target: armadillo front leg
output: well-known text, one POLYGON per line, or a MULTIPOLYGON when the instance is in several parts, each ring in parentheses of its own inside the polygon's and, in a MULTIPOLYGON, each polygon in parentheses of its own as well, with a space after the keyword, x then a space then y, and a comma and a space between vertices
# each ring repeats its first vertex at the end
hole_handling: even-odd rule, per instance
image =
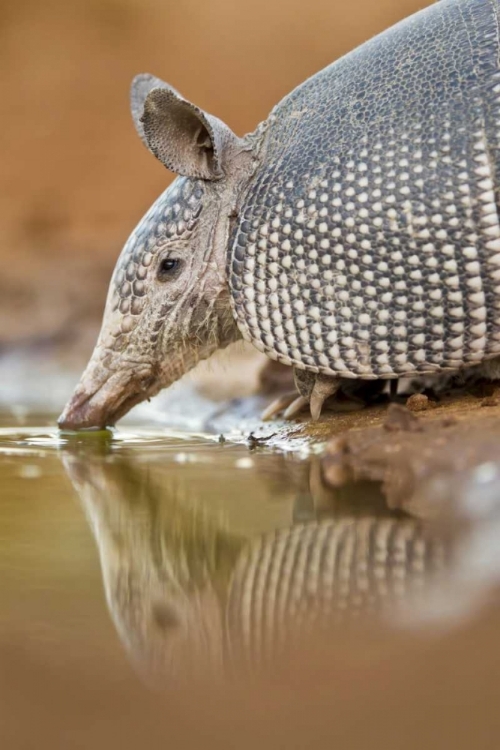
POLYGON ((335 394, 340 386, 340 379, 294 368, 294 380, 299 395, 287 393, 274 401, 264 412, 262 416, 263 421, 270 419, 284 409, 284 419, 291 419, 298 415, 305 406, 309 405, 313 420, 319 419, 324 401, 330 396, 335 394))
MULTIPOLYGON (((326 399, 336 393, 340 386, 340 378, 317 374, 304 370, 294 369, 294 378, 297 389, 302 399, 309 403, 311 415, 313 420, 318 420, 321 414, 322 408, 326 399)), ((285 416, 289 417, 293 415, 287 413, 285 416)), ((288 413, 291 407, 288 408, 288 413)))
MULTIPOLYGON (((299 395, 290 402, 287 397, 288 405, 284 413, 285 419, 291 419, 298 415, 308 403, 313 420, 318 420, 321 414, 322 408, 325 400, 336 393, 340 386, 340 378, 336 378, 294 368, 294 380, 299 395)), ((278 402, 275 402, 266 412, 267 419, 271 410, 275 415, 278 402)))

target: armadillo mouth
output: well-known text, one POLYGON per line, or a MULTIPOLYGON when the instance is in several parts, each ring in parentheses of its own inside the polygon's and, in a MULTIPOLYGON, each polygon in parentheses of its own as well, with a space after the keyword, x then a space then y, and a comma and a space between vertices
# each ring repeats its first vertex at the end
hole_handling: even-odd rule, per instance
POLYGON ((139 377, 135 372, 116 372, 99 385, 88 386, 86 382, 87 378, 85 374, 58 420, 59 428, 65 430, 79 430, 102 429, 113 425, 133 407, 159 391, 161 387, 151 375, 139 377))

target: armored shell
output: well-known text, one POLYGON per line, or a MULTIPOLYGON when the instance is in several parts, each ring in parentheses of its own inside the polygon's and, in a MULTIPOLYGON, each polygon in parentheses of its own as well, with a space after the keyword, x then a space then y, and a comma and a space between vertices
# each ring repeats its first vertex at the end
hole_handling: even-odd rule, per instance
POLYGON ((385 378, 459 368, 500 354, 500 226, 498 212, 498 180, 500 135, 499 3, 495 0, 442 0, 377 37, 305 82, 274 108, 265 126, 259 153, 259 167, 247 193, 230 248, 229 269, 234 313, 243 336, 272 358, 301 369, 350 378, 385 378))

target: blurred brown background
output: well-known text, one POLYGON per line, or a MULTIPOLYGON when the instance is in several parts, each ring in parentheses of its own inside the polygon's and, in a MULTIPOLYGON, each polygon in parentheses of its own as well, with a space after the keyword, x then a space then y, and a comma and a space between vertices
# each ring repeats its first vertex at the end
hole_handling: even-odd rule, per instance
POLYGON ((131 78, 138 72, 151 71, 168 81, 196 103, 221 117, 239 134, 252 130, 282 96, 310 75, 387 26, 429 4, 429 0, 232 0, 19 0, 0 4, 0 80, 1 84, 0 189, 0 250, 2 261, 0 277, 0 352, 14 344, 66 341, 85 358, 98 328, 110 272, 125 238, 152 201, 172 178, 145 150, 134 132, 128 109, 128 89, 131 78))

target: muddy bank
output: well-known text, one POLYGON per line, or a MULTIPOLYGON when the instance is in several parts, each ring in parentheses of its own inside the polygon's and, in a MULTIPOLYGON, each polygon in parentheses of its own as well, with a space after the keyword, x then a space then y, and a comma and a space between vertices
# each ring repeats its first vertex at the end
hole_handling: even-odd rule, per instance
MULTIPOLYGON (((430 408, 425 396, 412 397, 406 406, 392 403, 388 408, 380 407, 345 416, 341 423, 330 416, 328 423, 336 434, 327 442, 322 463, 324 481, 331 487, 338 487, 350 481, 367 480, 380 482, 389 506, 394 509, 409 509, 422 489, 439 479, 452 490, 456 485, 457 478, 482 465, 496 465, 500 458, 500 403, 494 395, 480 399, 469 394, 448 398, 430 408)), ((436 514, 436 509, 426 508, 426 513, 436 514)), ((440 497, 445 498, 440 490, 440 497)))

